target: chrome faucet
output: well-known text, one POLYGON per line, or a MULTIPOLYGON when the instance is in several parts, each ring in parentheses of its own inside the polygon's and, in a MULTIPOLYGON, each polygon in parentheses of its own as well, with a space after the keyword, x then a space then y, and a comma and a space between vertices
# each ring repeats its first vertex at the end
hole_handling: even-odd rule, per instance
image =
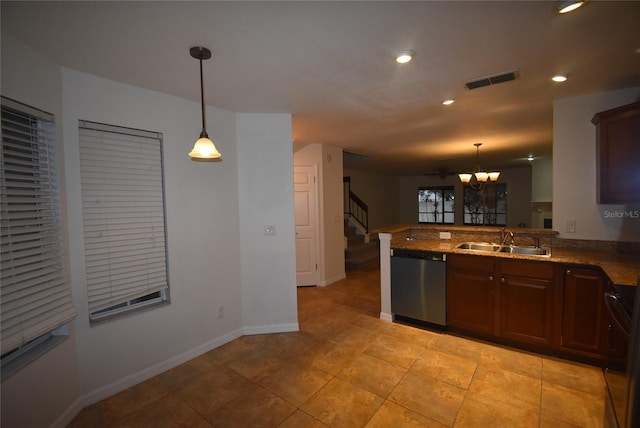
POLYGON ((513 232, 511 231, 507 231, 503 228, 501 232, 502 232, 502 240, 501 245, 505 245, 506 242, 508 238, 510 241, 509 245, 514 245, 515 243, 515 237, 513 232))

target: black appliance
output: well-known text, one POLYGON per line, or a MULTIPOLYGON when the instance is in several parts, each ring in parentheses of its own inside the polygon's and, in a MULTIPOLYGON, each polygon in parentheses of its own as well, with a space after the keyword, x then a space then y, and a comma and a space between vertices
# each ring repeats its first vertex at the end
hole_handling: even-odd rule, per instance
POLYGON ((391 257, 391 310, 395 321, 411 322, 415 320, 441 326, 446 326, 446 255, 442 253, 424 251, 400 249, 393 249, 391 257))
POLYGON ((604 368, 604 375, 606 386, 606 395, 604 424, 605 428, 635 428, 640 427, 640 299, 636 292, 636 287, 621 287, 616 286, 604 292, 604 297, 609 319, 608 350, 604 368))

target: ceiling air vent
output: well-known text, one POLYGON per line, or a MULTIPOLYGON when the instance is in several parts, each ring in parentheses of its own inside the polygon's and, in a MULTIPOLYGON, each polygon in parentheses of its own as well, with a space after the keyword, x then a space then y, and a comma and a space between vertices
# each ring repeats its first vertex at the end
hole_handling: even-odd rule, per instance
POLYGON ((470 90, 475 89, 482 87, 515 80, 519 71, 517 70, 511 71, 481 78, 466 83, 465 87, 470 90))

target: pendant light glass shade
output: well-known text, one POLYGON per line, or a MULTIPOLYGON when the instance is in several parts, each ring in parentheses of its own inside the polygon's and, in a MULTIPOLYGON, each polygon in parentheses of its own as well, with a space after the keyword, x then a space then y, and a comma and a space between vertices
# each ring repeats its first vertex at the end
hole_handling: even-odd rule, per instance
POLYGON ((193 148, 189 154, 190 159, 196 161, 217 161, 221 160, 221 153, 218 151, 213 142, 208 136, 206 130, 205 111, 202 61, 211 58, 211 53, 209 49, 202 47, 192 47, 190 50, 190 55, 194 58, 199 60, 200 68, 201 109, 202 115, 202 130, 199 138, 195 143, 193 148))
POLYGON ((207 137, 200 137, 195 143, 193 149, 189 153, 189 157, 193 160, 207 161, 212 160, 216 160, 221 158, 221 153, 217 149, 214 144, 212 140, 207 137))

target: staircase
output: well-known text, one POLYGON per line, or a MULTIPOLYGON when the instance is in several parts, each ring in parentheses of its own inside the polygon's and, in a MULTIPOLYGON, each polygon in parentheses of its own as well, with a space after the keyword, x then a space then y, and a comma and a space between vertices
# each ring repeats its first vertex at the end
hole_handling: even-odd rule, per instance
POLYGON ((379 265, 379 241, 377 235, 370 235, 369 242, 365 242, 367 235, 360 233, 356 227, 352 225, 349 220, 345 220, 345 236, 347 244, 345 250, 345 271, 351 271, 368 269, 379 265))

